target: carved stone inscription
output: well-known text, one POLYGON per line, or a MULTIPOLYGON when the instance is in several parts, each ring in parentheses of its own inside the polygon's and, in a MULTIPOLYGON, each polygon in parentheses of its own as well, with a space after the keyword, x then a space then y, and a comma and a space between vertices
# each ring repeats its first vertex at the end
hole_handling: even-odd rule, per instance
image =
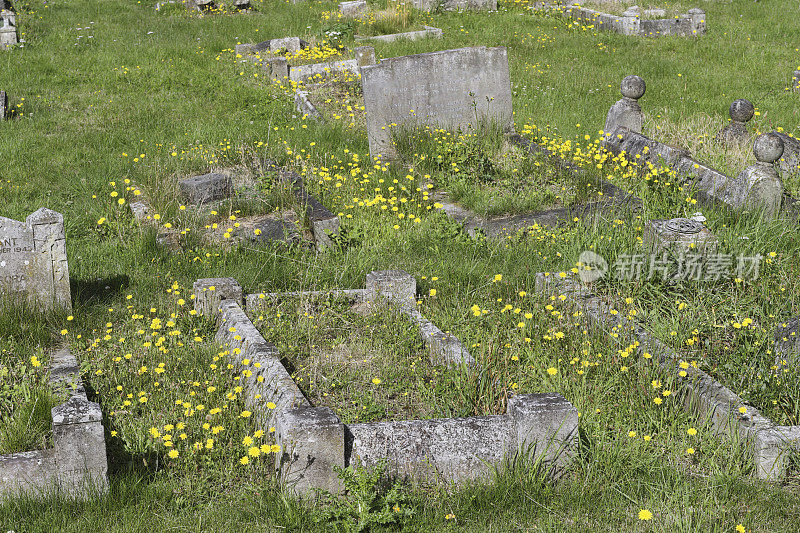
POLYGON ((505 48, 473 47, 385 59, 376 65, 361 67, 362 83, 367 122, 367 130, 371 156, 397 157, 391 138, 393 128, 404 127, 437 126, 454 129, 475 126, 479 120, 494 120, 507 130, 513 126, 511 90, 507 52, 505 48))
POLYGON ((6 218, 0 217, 0 291, 7 293, 18 293, 26 291, 30 276, 30 269, 33 262, 33 236, 31 231, 25 223, 16 221, 6 218))

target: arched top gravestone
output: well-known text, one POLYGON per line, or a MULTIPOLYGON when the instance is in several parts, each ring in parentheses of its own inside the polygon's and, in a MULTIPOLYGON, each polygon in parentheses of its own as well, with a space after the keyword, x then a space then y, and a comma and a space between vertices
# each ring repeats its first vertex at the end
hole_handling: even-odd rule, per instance
POLYGON ((71 308, 70 286, 66 252, 63 215, 45 208, 41 208, 27 217, 23 222, 0 216, 0 293, 12 297, 23 297, 32 303, 45 309, 60 308, 71 308))

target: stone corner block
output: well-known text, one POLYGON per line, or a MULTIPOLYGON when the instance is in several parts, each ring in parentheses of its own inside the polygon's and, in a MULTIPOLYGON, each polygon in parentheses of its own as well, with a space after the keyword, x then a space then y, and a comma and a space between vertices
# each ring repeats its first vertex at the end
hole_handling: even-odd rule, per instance
POLYGON ((69 495, 86 495, 96 492, 105 492, 108 488, 107 472, 108 466, 101 409, 99 405, 79 395, 74 395, 65 403, 52 409, 54 453, 58 479, 62 489, 69 495))
POLYGON ((204 278, 196 280, 193 285, 194 307, 198 314, 208 317, 214 317, 218 314, 220 304, 226 300, 230 300, 234 301, 241 306, 243 305, 243 291, 241 285, 233 278, 204 278))
POLYGON ((754 451, 755 473, 758 478, 771 481, 777 480, 783 477, 789 464, 790 446, 789 439, 780 431, 775 428, 767 428, 756 432, 753 441, 754 451))
POLYGON ((417 288, 416 280, 413 276, 402 270, 385 270, 383 271, 373 271, 367 274, 366 279, 366 284, 367 296, 369 300, 374 301, 379 297, 383 297, 404 307, 414 307, 416 302, 417 288))
POLYGON ((227 198, 230 196, 232 189, 232 181, 230 177, 222 174, 214 173, 207 174, 185 178, 179 181, 179 185, 181 193, 188 203, 199 205, 227 198))
POLYGON ((542 394, 532 394, 516 395, 509 399, 507 413, 516 436, 516 441, 512 440, 516 445, 516 451, 531 452, 536 459, 540 457, 549 462, 561 463, 572 455, 577 444, 579 419, 577 409, 561 395, 556 393, 544 393, 542 394))
POLYGON ((276 426, 276 439, 282 450, 281 465, 281 477, 284 485, 299 494, 310 493, 314 489, 322 489, 335 493, 342 491, 341 482, 333 467, 345 467, 345 432, 344 425, 332 409, 324 407, 301 407, 284 410, 277 415, 276 426))

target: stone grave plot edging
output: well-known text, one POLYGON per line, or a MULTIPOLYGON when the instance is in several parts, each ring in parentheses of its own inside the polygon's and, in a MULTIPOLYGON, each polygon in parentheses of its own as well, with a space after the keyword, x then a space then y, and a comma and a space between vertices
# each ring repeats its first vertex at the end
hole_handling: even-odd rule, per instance
POLYGON ((621 17, 572 4, 556 6, 544 1, 531 7, 532 10, 553 10, 560 11, 563 16, 577 21, 584 24, 590 24, 601 30, 610 31, 624 35, 650 37, 672 36, 687 37, 698 36, 706 33, 706 14, 702 9, 696 8, 689 9, 689 13, 671 18, 655 19, 642 19, 639 10, 629 9, 621 17))
POLYGON ((290 170, 282 169, 276 169, 280 180, 290 186, 299 204, 305 207, 306 215, 311 228, 317 250, 321 251, 334 245, 334 240, 340 233, 341 225, 339 217, 326 208, 315 196, 309 193, 305 186, 302 176, 290 170))
POLYGON ((54 448, 4 455, 0 455, 0 497, 22 494, 41 496, 56 492, 79 499, 85 499, 108 490, 107 459, 101 408, 97 403, 89 401, 81 381, 77 359, 65 348, 53 353, 50 371, 50 387, 71 392, 69 400, 51 409, 54 448))
POLYGON ((644 326, 634 321, 625 324, 623 319, 608 312, 611 306, 568 273, 564 279, 556 273, 538 273, 536 277, 536 290, 540 293, 565 295, 569 304, 580 309, 588 322, 607 334, 628 328, 640 345, 636 348, 638 355, 648 352, 663 371, 673 375, 684 393, 684 409, 708 420, 714 432, 735 442, 743 442, 753 446, 756 477, 774 481, 784 476, 788 467, 790 450, 800 451, 800 426, 776 426, 756 408, 748 404, 732 391, 701 370, 690 365, 685 370, 679 366, 680 358, 674 351, 652 335, 644 326), (740 406, 746 408, 745 414, 739 411, 740 406))
MULTIPOLYGON (((368 274, 367 289, 253 294, 244 298, 241 287, 233 278, 203 279, 194 283, 195 309, 203 315, 219 312, 216 341, 228 344, 232 358, 239 362, 246 357, 253 372, 244 378, 245 399, 256 414, 256 420, 266 429, 274 427, 277 441, 283 451, 281 473, 284 483, 302 495, 318 488, 338 492, 343 489, 333 467, 371 466, 383 459, 389 459, 393 473, 402 477, 451 482, 484 478, 490 473, 492 466, 519 453, 529 454, 549 465, 555 472, 567 466, 577 447, 578 412, 572 405, 558 394, 516 395, 509 400, 507 414, 466 418, 367 423, 344 425, 330 408, 312 407, 282 365, 275 347, 267 343, 240 307, 246 300, 248 308, 261 305, 266 299, 289 295, 335 294, 356 300, 371 301, 383 296, 402 311, 411 310, 411 298, 415 299, 416 281, 403 271, 381 271, 368 274), (270 401, 276 405, 274 409, 265 408, 270 401)), ((423 338, 436 327, 428 322, 418 325, 423 338)))
MULTIPOLYGON (((435 193, 434 198, 443 206, 441 210, 449 217, 463 226, 469 235, 475 236, 478 231, 483 231, 488 237, 498 237, 509 236, 534 225, 549 227, 555 227, 566 222, 571 222, 575 217, 590 218, 599 214, 613 215, 622 210, 637 211, 641 209, 642 199, 625 192, 605 180, 601 180, 601 189, 606 200, 590 202, 561 208, 543 210, 534 212, 485 218, 470 210, 451 202, 445 193, 435 193)), ((586 171, 553 154, 546 148, 515 133, 508 136, 511 142, 531 153, 539 153, 544 155, 554 164, 563 170, 571 173, 577 177, 582 176, 586 171)))
POLYGON ((299 89, 295 91, 294 101, 296 110, 306 116, 318 121, 325 121, 317 108, 311 101, 308 96, 308 92, 299 89))
POLYGON ((0 2, 0 18, 2 22, 2 26, 0 26, 0 49, 4 49, 7 50, 13 48, 18 42, 17 30, 15 17, 15 13, 9 9, 5 1, 0 2))
POLYGON ((384 35, 372 36, 363 36, 355 35, 355 40, 358 41, 369 41, 368 40, 388 43, 400 40, 417 40, 430 37, 433 38, 443 38, 443 30, 435 27, 425 25, 423 30, 384 35))

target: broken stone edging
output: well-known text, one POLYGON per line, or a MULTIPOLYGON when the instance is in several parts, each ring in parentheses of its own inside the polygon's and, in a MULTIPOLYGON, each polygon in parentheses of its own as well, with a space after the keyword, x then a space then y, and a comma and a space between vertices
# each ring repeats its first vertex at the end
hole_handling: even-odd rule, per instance
MULTIPOLYGON (((565 223, 571 222, 576 218, 590 218, 599 214, 615 214, 621 210, 636 212, 641 209, 642 200, 634 195, 626 193, 619 188, 604 180, 600 180, 601 190, 606 199, 565 207, 520 214, 485 218, 472 211, 450 201, 446 193, 434 193, 434 197, 442 206, 441 210, 449 217, 463 226, 469 235, 475 236, 478 231, 482 231, 489 237, 511 236, 517 232, 536 225, 554 228, 565 223)), ((577 177, 585 175, 585 170, 558 157, 545 148, 515 133, 508 137, 511 142, 531 153, 542 154, 561 169, 571 173, 577 177)))
POLYGON ((97 403, 89 401, 80 378, 78 362, 67 347, 53 353, 50 369, 50 386, 57 391, 70 391, 70 397, 67 401, 53 408, 51 412, 54 448, 45 449, 4 455, 0 456, 0 497, 24 494, 28 495, 43 496, 53 493, 62 494, 79 499, 88 499, 95 494, 108 492, 107 459, 101 408, 97 403))
POLYGON ((755 454, 754 459, 757 478, 775 480, 784 476, 789 464, 788 451, 800 451, 800 426, 777 426, 756 408, 748 404, 732 391, 701 370, 690 365, 685 369, 679 368, 680 356, 646 330, 642 325, 632 320, 627 326, 619 316, 609 314, 609 305, 570 275, 562 278, 557 274, 537 273, 536 278, 536 290, 540 293, 565 295, 570 303, 581 310, 591 324, 607 333, 625 330, 630 331, 639 344, 636 349, 638 354, 649 353, 663 371, 673 375, 685 394, 684 409, 688 412, 694 412, 710 421, 713 432, 737 442, 746 442, 752 444, 755 454), (745 414, 739 411, 740 406, 745 408, 745 414))
POLYGON ((417 40, 430 37, 435 38, 443 38, 443 30, 441 29, 425 25, 423 25, 424 29, 422 30, 385 35, 371 36, 363 36, 355 35, 355 41, 367 41, 369 40, 383 42, 394 42, 400 40, 417 40))
POLYGON ((577 21, 581 23, 594 25, 598 30, 609 31, 630 36, 654 37, 669 36, 687 37, 698 36, 706 33, 705 11, 698 8, 692 8, 685 14, 671 18, 657 19, 642 19, 640 13, 636 10, 628 10, 621 16, 616 16, 576 5, 553 5, 548 2, 540 2, 529 9, 533 11, 542 10, 549 10, 560 11, 563 16, 577 21))
MULTIPOLYGON (((231 278, 197 280, 193 287, 196 311, 207 316, 219 313, 219 328, 214 339, 229 346, 232 360, 249 359, 251 372, 243 380, 246 401, 253 409, 257 421, 266 429, 274 428, 277 441, 283 451, 281 460, 282 480, 298 493, 307 493, 316 488, 338 492, 343 488, 333 468, 353 465, 372 466, 382 459, 389 459, 392 473, 404 477, 452 482, 488 477, 492 466, 520 453, 530 454, 557 469, 564 468, 577 447, 578 412, 572 405, 558 394, 516 395, 509 400, 506 414, 480 417, 369 423, 344 425, 330 408, 311 406, 281 363, 276 348, 265 341, 241 307, 246 300, 249 309, 272 297, 280 297, 281 293, 266 293, 243 296, 241 286, 231 278)), ((314 295, 330 293, 370 302, 383 297, 417 323, 423 338, 432 337, 432 355, 436 355, 436 340, 447 337, 413 308, 410 299, 416 299, 416 280, 401 270, 369 273, 365 290, 291 292, 282 295, 314 295)), ((439 355, 442 363, 464 362, 468 353, 462 346, 457 358, 439 355)))
POLYGON ((294 100, 295 106, 298 112, 315 120, 320 122, 324 122, 323 116, 321 114, 314 104, 310 101, 307 91, 303 91, 298 89, 295 93, 294 100))

